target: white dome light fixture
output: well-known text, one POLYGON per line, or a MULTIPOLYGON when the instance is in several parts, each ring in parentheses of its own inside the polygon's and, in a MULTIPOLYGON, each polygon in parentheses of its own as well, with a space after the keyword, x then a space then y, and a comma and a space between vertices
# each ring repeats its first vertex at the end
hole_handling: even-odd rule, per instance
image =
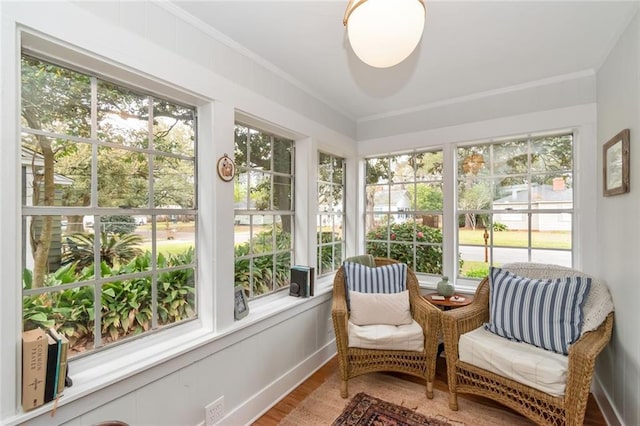
POLYGON ((423 0, 350 0, 344 15, 343 23, 347 28, 348 37, 353 50, 361 60, 372 67, 383 68, 391 67, 403 61, 414 51, 422 36, 426 14, 426 8, 423 0))

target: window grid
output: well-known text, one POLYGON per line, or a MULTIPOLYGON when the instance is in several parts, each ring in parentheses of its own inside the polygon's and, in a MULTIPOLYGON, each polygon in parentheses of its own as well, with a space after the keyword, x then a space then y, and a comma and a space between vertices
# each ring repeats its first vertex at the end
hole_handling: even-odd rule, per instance
POLYGON ((342 263, 345 251, 344 227, 345 197, 345 159, 328 153, 318 152, 318 180, 317 184, 318 196, 317 237, 317 255, 318 275, 324 275, 329 274, 338 270, 342 263))
POLYGON ((195 187, 195 108, 162 101, 168 108, 156 124, 167 131, 154 133, 152 96, 144 95, 150 102, 149 115, 134 117, 135 111, 127 101, 131 91, 111 83, 107 100, 99 101, 98 90, 101 79, 24 55, 22 61, 22 124, 23 262, 23 329, 54 327, 70 339, 70 356, 82 355, 145 333, 192 319, 196 316, 195 259, 195 226, 197 215, 195 187), (152 164, 155 155, 181 162, 182 176, 172 175, 187 195, 180 198, 168 179, 158 178, 168 168, 146 169, 138 176, 128 176, 120 169, 119 177, 145 187, 146 200, 131 187, 109 186, 103 174, 122 165, 121 160, 152 164), (172 226, 194 230, 179 233, 186 251, 158 247, 161 232, 156 230, 159 218, 177 218, 172 226), (146 150, 129 144, 127 122, 131 118, 148 122, 145 139, 167 145, 168 149, 155 149, 152 142, 146 150), (159 207, 152 197, 155 184, 165 190, 164 201, 175 200, 169 207, 159 207), (99 135, 99 110, 104 122, 122 123, 121 130, 106 126, 99 135), (101 156, 100 147, 108 147, 115 155, 113 159, 101 156), (117 205, 116 200, 137 199, 132 205, 117 205), (111 142, 110 136, 121 139, 121 143, 111 142), (158 255, 163 259, 162 266, 157 263, 158 255))
POLYGON ((458 260, 461 267, 459 276, 467 278, 481 278, 486 276, 489 267, 511 262, 530 262, 555 263, 572 267, 573 175, 573 134, 565 133, 473 145, 459 146, 457 150, 457 174, 458 260))
POLYGON ((235 158, 237 171, 234 182, 235 202, 235 227, 234 231, 235 247, 235 286, 242 286, 250 300, 288 288, 290 280, 290 269, 294 259, 293 235, 294 231, 294 145, 292 141, 247 125, 236 123, 235 130, 235 158))
POLYGON ((441 275, 443 264, 442 252, 443 248, 442 222, 443 218, 443 186, 443 150, 426 150, 402 154, 370 158, 366 160, 366 178, 365 241, 367 253, 377 256, 393 258, 406 263, 418 273, 441 275))

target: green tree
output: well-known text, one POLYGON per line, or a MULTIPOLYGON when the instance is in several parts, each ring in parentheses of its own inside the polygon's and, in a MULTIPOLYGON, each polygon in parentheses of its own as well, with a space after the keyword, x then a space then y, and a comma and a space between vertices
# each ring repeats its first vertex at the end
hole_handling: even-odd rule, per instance
MULTIPOLYGON (((146 148, 149 144, 150 97, 38 59, 23 55, 21 64, 22 92, 21 125, 36 131, 23 137, 23 153, 31 153, 32 199, 34 204, 53 207, 56 189, 62 192, 62 204, 66 206, 86 206, 90 205, 92 160, 90 144, 48 135, 65 135, 87 139, 91 137, 92 85, 97 85, 97 137, 116 146, 99 146, 98 155, 98 205, 109 207, 148 207, 149 160, 143 152, 116 148, 119 143, 124 147, 146 148), (56 188, 55 175, 69 177, 71 184, 56 188)), ((194 157, 193 110, 163 101, 153 103, 153 140, 155 149, 194 157)), ((195 202, 193 187, 194 163, 170 156, 155 156, 153 172, 155 177, 154 206, 175 205, 193 207, 195 202)), ((52 241, 53 217, 44 215, 32 220, 29 235, 34 262, 33 287, 41 287, 44 281, 52 241)), ((69 216, 68 232, 82 231, 82 216, 69 216)))

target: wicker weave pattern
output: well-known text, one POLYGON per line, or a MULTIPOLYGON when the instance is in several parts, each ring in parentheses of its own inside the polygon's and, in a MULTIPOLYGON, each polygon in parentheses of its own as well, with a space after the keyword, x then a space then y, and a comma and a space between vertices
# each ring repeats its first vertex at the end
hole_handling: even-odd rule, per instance
MULTIPOLYGON (((565 395, 560 397, 553 396, 474 366, 459 360, 458 347, 459 336, 477 328, 489 320, 489 278, 485 278, 478 287, 474 301, 465 307, 445 312, 442 317, 442 323, 447 361, 447 370, 450 395, 450 409, 458 410, 457 393, 469 393, 489 398, 501 403, 519 412, 538 424, 557 425, 582 425, 597 356, 610 340, 613 324, 613 313, 609 314, 604 322, 596 330, 585 333, 570 348, 568 357, 569 363, 565 395)), ((518 268, 518 274, 533 278, 555 278, 565 276, 566 268, 552 268, 548 265, 529 264, 526 268, 518 268)))
MULTIPOLYGON (((373 372, 386 371, 392 371, 410 374, 425 379, 427 386, 426 394, 428 398, 433 398, 433 383, 435 376, 435 371, 441 311, 421 296, 418 281, 412 270, 407 269, 407 287, 409 295, 412 318, 423 328, 425 339, 423 352, 348 348, 348 313, 346 303, 344 271, 341 266, 334 279, 333 292, 332 317, 336 339, 339 366, 342 383, 341 388, 341 397, 348 398, 348 380, 359 375, 373 372)), ((391 259, 376 258, 376 267, 398 262, 391 259)))

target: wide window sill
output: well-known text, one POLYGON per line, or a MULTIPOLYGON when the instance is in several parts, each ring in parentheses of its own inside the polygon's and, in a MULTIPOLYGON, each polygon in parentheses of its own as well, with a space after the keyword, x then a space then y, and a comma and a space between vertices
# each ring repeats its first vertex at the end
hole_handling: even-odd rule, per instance
MULTIPOLYGON (((206 327, 198 320, 141 338, 70 362, 68 368, 74 385, 66 389, 58 401, 57 410, 72 403, 108 387, 126 382, 122 388, 118 388, 116 396, 111 393, 91 400, 91 404, 82 403, 82 410, 89 411, 94 408, 90 404, 102 405, 122 394, 139 388, 156 379, 153 374, 143 374, 157 366, 175 359, 191 352, 195 358, 205 357, 232 344, 245 337, 244 329, 253 334, 272 325, 271 320, 277 322, 281 320, 281 314, 292 316, 326 301, 331 289, 332 277, 324 278, 317 283, 314 297, 304 298, 291 297, 284 291, 278 294, 249 303, 250 313, 243 319, 235 322, 228 328, 218 332, 206 327), (219 345, 212 349, 199 352, 198 348, 219 341, 219 345)), ((28 412, 23 412, 2 421, 7 425, 17 425, 53 411, 55 403, 51 402, 28 412)), ((181 367, 180 362, 187 364, 195 361, 189 357, 171 366, 169 372, 181 367)), ((60 418, 55 421, 67 422, 71 418, 60 418)), ((168 371, 163 371, 161 375, 166 375, 168 371)), ((83 414, 79 411, 75 416, 83 414)))

